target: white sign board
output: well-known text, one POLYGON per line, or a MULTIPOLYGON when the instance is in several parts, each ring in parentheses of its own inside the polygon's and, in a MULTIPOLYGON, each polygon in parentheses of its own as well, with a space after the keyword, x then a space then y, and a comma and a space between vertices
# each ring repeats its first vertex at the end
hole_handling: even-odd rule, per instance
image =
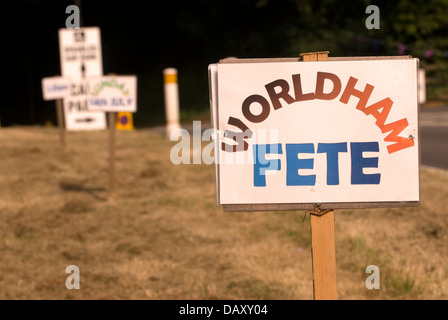
POLYGON ((42 79, 42 84, 43 100, 50 100, 61 99, 70 95, 71 93, 70 89, 71 87, 71 81, 69 78, 59 77, 47 77, 42 79))
POLYGON ((324 209, 414 205, 419 204, 419 143, 418 120, 418 59, 402 59, 307 62, 225 63, 210 66, 211 103, 215 129, 219 131, 220 140, 216 149, 218 205, 237 205, 248 210, 268 210, 280 205, 290 205, 283 208, 310 208, 319 203, 324 209))
POLYGON ((59 37, 61 70, 62 76, 71 78, 73 82, 71 88, 71 96, 64 98, 64 106, 65 124, 67 130, 100 130, 106 128, 106 118, 104 112, 92 112, 87 110, 87 86, 85 79, 92 76, 100 76, 103 74, 102 65, 100 30, 96 27, 88 27, 90 28, 72 29, 59 29, 59 37))
POLYGON ((102 77, 94 77, 88 79, 89 94, 88 105, 88 109, 92 111, 115 112, 137 112, 137 80, 136 76, 104 76, 102 77))

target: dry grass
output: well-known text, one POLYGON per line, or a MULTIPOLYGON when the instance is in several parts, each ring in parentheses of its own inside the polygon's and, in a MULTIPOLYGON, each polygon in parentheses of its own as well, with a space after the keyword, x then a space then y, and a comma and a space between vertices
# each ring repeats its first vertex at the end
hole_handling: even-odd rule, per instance
MULTIPOLYGON (((214 165, 172 165, 169 158, 171 144, 163 136, 147 131, 117 132, 116 199, 107 201, 108 169, 108 132, 68 132, 66 152, 60 150, 57 129, 36 127, 14 127, 0 129, 0 233, 0 299, 312 299, 312 285, 309 219, 301 212, 225 213, 215 203, 214 165), (78 265, 81 275, 81 290, 67 290, 65 286, 65 268, 72 264, 78 265)), ((340 299, 448 299, 448 218, 445 211, 448 206, 448 177, 446 173, 423 169, 421 180, 422 204, 419 208, 336 211, 336 238, 338 291, 340 299), (367 290, 365 268, 373 263, 381 270, 381 290, 367 290)))

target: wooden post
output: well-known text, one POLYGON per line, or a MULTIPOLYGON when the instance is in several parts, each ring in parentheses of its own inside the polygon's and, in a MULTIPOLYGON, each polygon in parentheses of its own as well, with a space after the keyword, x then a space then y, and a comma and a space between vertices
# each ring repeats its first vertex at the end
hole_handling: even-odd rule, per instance
POLYGON ((109 199, 110 199, 114 198, 115 194, 115 183, 114 179, 115 171, 115 112, 109 112, 108 114, 109 136, 109 199))
MULTIPOLYGON (((315 211, 311 213, 311 236, 313 281, 314 299, 319 300, 337 300, 336 270, 335 239, 334 226, 334 210, 320 211, 320 207, 316 207, 315 211)), ((303 61, 328 61, 328 51, 319 52, 305 53, 301 54, 303 61)))
POLYGON ((303 58, 303 61, 327 61, 328 59, 328 55, 329 51, 320 51, 322 52, 319 52, 303 53, 299 55, 303 58))
MULTIPOLYGON (((109 137, 109 195, 109 199, 113 199, 115 196, 115 138, 116 116, 116 112, 108 112, 109 137)), ((109 73, 108 76, 115 76, 115 73, 109 73)))
POLYGON ((319 300, 337 300, 336 269, 335 241, 334 224, 334 211, 332 210, 322 215, 311 214, 311 236, 313 281, 314 299, 319 300))
POLYGON ((60 140, 62 149, 65 150, 65 131, 64 127, 63 110, 62 99, 58 99, 56 100, 57 118, 60 135, 60 140))

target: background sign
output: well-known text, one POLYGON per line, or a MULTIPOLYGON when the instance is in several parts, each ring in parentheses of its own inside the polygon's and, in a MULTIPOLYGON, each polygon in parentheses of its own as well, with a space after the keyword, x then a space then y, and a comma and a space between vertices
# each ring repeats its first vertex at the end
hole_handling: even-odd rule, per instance
POLYGON ((105 76, 101 77, 93 77, 88 79, 89 94, 88 103, 88 110, 94 111, 113 112, 136 112, 137 108, 137 80, 136 76, 105 76))
POLYGON ((61 77, 48 77, 42 79, 42 84, 43 100, 50 100, 61 99, 71 94, 71 83, 70 79, 61 77))
POLYGON ((116 129, 121 130, 134 130, 133 122, 133 118, 132 113, 128 112, 118 112, 117 114, 116 125, 116 129))
POLYGON ((242 63, 220 63, 211 67, 210 80, 214 125, 219 131, 222 138, 215 154, 217 165, 218 203, 222 205, 247 205, 254 210, 266 205, 273 210, 272 205, 291 204, 295 208, 312 208, 313 204, 323 204, 327 208, 344 208, 413 205, 419 204, 419 153, 417 79, 418 59, 401 59, 357 61, 242 63))
POLYGON ((73 82, 71 86, 71 96, 64 98, 64 106, 65 124, 67 130, 100 130, 106 128, 106 118, 104 112, 90 112, 87 108, 87 85, 85 78, 93 76, 100 76, 103 74, 102 65, 100 30, 96 27, 73 29, 59 29, 59 35, 61 70, 62 76, 71 78, 73 82))

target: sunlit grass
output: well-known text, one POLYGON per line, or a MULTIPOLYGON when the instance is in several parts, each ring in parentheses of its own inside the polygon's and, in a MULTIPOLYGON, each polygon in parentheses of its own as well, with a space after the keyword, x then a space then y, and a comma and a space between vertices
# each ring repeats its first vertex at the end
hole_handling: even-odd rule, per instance
MULTIPOLYGON (((310 232, 310 218, 301 211, 226 213, 216 205, 214 165, 173 165, 169 159, 170 148, 176 142, 168 142, 165 136, 147 131, 117 132, 116 153, 116 198, 108 201, 108 132, 68 132, 66 152, 60 149, 57 129, 51 128, 5 128, 0 131, 0 212, 1 250, 0 271, 0 298, 7 299, 313 299, 310 232), (81 290, 65 289, 65 268, 72 263, 80 267, 81 290)), ((419 208, 357 210, 339 210, 335 213, 338 295, 340 299, 446 299, 448 295, 447 244, 448 220, 444 210, 448 205, 448 174, 423 168, 421 179, 422 204, 419 208), (367 265, 377 265, 380 270, 381 286, 379 290, 368 290, 365 286, 367 265)))

